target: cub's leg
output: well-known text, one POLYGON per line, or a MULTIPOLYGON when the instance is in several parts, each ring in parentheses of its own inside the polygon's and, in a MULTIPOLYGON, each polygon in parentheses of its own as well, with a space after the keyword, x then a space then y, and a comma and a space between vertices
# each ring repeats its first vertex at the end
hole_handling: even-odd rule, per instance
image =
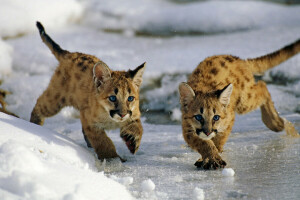
POLYGON ((56 90, 50 85, 38 99, 36 104, 32 111, 30 121, 31 122, 39 125, 43 125, 45 116, 46 117, 50 117, 58 113, 66 104, 66 98, 64 97, 62 92, 56 92, 61 90, 56 90))
POLYGON ((278 131, 282 131, 284 128, 284 121, 279 115, 275 108, 271 98, 271 96, 266 86, 266 83, 262 81, 258 81, 254 86, 249 89, 246 95, 248 95, 243 99, 247 99, 244 102, 240 100, 240 104, 236 107, 238 108, 237 112, 241 114, 243 114, 251 111, 255 109, 260 106, 261 110, 262 118, 262 120, 267 127, 273 131, 278 132, 278 131))
POLYGON ((131 123, 122 127, 121 126, 120 135, 121 137, 125 142, 128 148, 133 155, 138 149, 141 141, 143 130, 140 119, 137 119, 131 123))
POLYGON ((99 160, 109 159, 111 158, 115 158, 119 157, 122 162, 126 161, 123 159, 117 154, 116 149, 112 141, 106 134, 104 130, 96 127, 93 125, 89 124, 84 115, 82 114, 81 113, 81 118, 82 128, 87 140, 94 149, 97 155, 99 160))
POLYGON ((219 132, 218 133, 213 139, 212 137, 212 140, 214 143, 220 154, 221 153, 223 152, 223 147, 227 141, 230 134, 232 130, 232 128, 234 124, 234 118, 235 120, 234 114, 231 120, 230 125, 227 127, 225 131, 219 132))
POLYGON ((88 148, 92 148, 92 147, 85 133, 83 128, 82 127, 82 131, 84 138, 84 139, 86 142, 88 148))
POLYGON ((217 148, 212 140, 205 140, 201 139, 194 133, 195 134, 191 134, 188 132, 183 134, 186 141, 191 148, 196 150, 201 154, 202 158, 199 159, 194 165, 198 167, 196 168, 201 168, 206 170, 209 169, 214 169, 223 168, 226 166, 226 162, 222 159, 217 148))

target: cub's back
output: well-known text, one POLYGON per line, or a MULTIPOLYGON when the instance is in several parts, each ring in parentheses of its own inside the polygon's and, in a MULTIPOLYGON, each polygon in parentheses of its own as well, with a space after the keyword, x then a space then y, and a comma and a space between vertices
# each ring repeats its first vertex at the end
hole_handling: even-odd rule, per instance
POLYGON ((244 60, 240 59, 237 57, 229 55, 221 55, 209 57, 202 61, 192 73, 189 78, 188 83, 194 91, 199 92, 208 93, 223 89, 223 88, 229 84, 233 84, 235 90, 242 90, 246 88, 250 83, 254 81, 253 77, 252 72, 248 69, 247 64, 244 60))

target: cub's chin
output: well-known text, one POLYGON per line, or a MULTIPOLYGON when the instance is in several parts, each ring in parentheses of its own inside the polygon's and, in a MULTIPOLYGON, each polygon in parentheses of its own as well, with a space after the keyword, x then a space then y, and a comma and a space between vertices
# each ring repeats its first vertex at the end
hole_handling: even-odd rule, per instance
POLYGON ((119 116, 120 115, 115 115, 112 117, 111 118, 112 120, 119 123, 124 122, 129 119, 129 114, 127 114, 123 117, 119 116))
POLYGON ((216 136, 216 132, 214 131, 213 131, 210 133, 205 133, 200 129, 196 129, 196 132, 199 137, 200 138, 204 140, 210 140, 214 137, 216 136))

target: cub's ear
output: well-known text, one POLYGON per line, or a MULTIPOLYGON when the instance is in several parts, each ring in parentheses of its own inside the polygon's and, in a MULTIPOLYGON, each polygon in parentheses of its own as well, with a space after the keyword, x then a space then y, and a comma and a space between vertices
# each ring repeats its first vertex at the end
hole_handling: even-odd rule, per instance
POLYGON ((107 81, 107 80, 111 78, 111 73, 109 68, 104 62, 100 61, 94 65, 93 72, 93 76, 94 82, 97 88, 102 84, 107 81))
POLYGON ((129 70, 127 73, 130 78, 132 78, 134 84, 138 87, 140 87, 140 86, 142 83, 142 76, 144 72, 146 64, 146 62, 145 62, 139 66, 135 69, 133 70, 129 70))
POLYGON ((221 90, 218 90, 216 93, 217 96, 220 102, 225 106, 227 106, 228 105, 230 101, 230 97, 232 93, 233 89, 233 85, 231 84, 230 84, 226 86, 221 90))
POLYGON ((179 85, 180 101, 182 106, 184 107, 192 101, 190 100, 193 100, 195 96, 195 94, 193 90, 187 83, 183 82, 179 85))

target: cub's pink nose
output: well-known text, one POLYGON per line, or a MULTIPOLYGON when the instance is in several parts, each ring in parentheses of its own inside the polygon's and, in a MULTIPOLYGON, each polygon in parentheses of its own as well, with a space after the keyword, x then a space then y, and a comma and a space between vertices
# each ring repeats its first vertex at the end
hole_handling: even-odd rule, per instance
POLYGON ((121 118, 124 118, 125 116, 126 115, 120 114, 121 118))

